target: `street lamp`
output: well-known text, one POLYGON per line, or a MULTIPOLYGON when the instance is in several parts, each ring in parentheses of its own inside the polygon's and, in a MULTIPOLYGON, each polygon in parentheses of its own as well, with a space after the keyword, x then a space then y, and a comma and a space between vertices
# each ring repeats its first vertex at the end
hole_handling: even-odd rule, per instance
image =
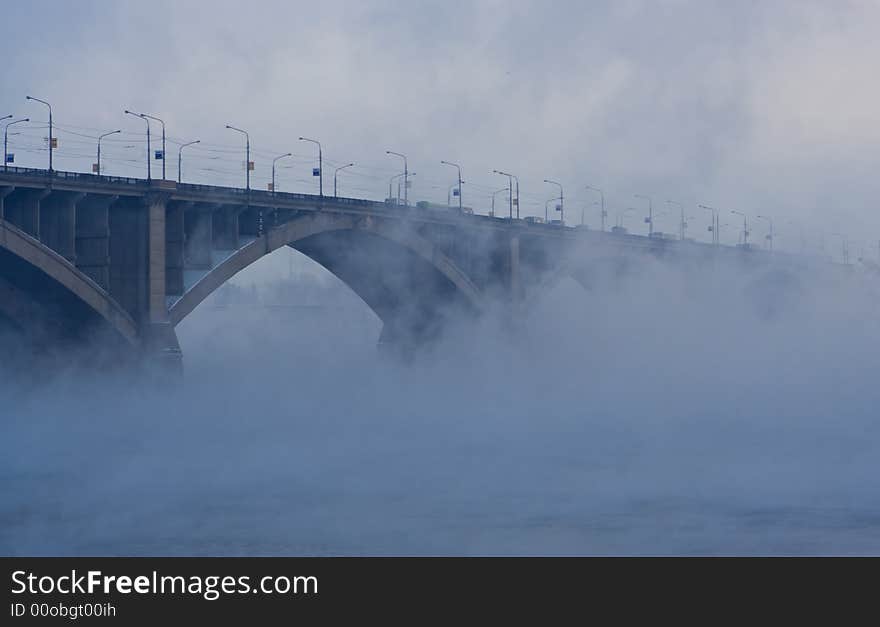
POLYGON ((601 198, 601 229, 604 233, 605 229, 607 213, 605 209, 605 205, 604 194, 603 190, 597 188, 590 185, 586 185, 586 189, 598 192, 601 198))
POLYGON ((121 130, 113 130, 115 131, 108 132, 101 135, 97 138, 97 155, 95 167, 95 174, 100 175, 101 173, 101 140, 105 137, 115 134, 121 133, 121 130))
POLYGON ((515 197, 514 204, 516 207, 516 219, 519 220, 520 218, 520 201, 519 182, 518 177, 514 175, 513 179, 515 183, 515 197))
MULTIPOLYGON (((319 166, 317 171, 317 175, 319 178, 319 196, 323 198, 323 181, 322 158, 322 151, 321 144, 317 140, 311 139, 304 137, 299 137, 299 141, 305 141, 317 144, 318 148, 319 166)), ((315 174, 314 169, 313 171, 313 177, 315 174)))
POLYGON ((731 210, 731 213, 742 216, 743 218, 743 244, 744 246, 748 244, 748 238, 749 234, 747 222, 747 217, 745 213, 734 210, 731 210))
MULTIPOLYGON (((4 172, 8 170, 8 164, 9 160, 8 155, 8 130, 9 126, 16 124, 30 121, 29 118, 24 118, 15 120, 6 124, 4 130, 4 148, 3 152, 4 160, 3 169, 4 167, 4 172)), ((5 117, 1 119, 7 119, 13 117, 10 115, 5 117)))
POLYGON ((286 153, 275 157, 272 161, 272 176, 270 190, 273 194, 276 192, 276 180, 275 176, 276 168, 276 162, 280 159, 292 156, 292 153, 286 153))
MULTIPOLYGON (((403 174, 404 178, 404 192, 405 206, 408 206, 408 186, 409 188, 408 179, 409 175, 408 171, 407 158, 406 156, 400 153, 388 150, 386 150, 386 154, 397 156, 402 158, 404 162, 404 170, 403 174)), ((398 194, 398 204, 399 202, 399 192, 398 194)))
POLYGON ((676 205, 680 208, 680 221, 679 226, 680 236, 680 240, 684 241, 685 237, 685 233, 686 225, 684 213, 684 206, 679 202, 670 200, 666 200, 666 203, 676 205))
MULTIPOLYGON (((461 178, 461 169, 459 165, 451 162, 441 160, 441 164, 444 164, 453 167, 457 168, 458 174, 458 187, 459 207, 460 213, 462 210, 462 191, 461 186, 463 182, 461 178)), ((448 199, 448 205, 450 204, 448 199)))
POLYGON ((698 207, 711 212, 712 216, 712 225, 708 229, 713 235, 712 239, 712 243, 716 245, 720 244, 720 239, 718 219, 718 212, 715 208, 700 204, 699 203, 698 207))
POLYGON ((769 233, 766 237, 769 243, 769 251, 771 252, 773 251, 774 229, 773 220, 769 217, 761 215, 756 215, 757 218, 766 220, 769 224, 769 233))
MULTIPOLYGON (((402 181, 398 180, 398 186, 397 195, 398 201, 399 203, 400 195, 400 188, 401 182, 402 181)), ((408 177, 414 177, 418 174, 414 172, 410 173, 408 173, 408 177)), ((404 190, 404 191, 404 196, 406 196, 408 191, 404 190)), ((409 205, 404 205, 407 206, 409 205)))
POLYGON ((245 135, 246 139, 246 190, 250 191, 250 173, 251 169, 250 152, 249 134, 245 131, 241 129, 234 127, 230 125, 226 125, 226 128, 232 130, 236 131, 245 135))
POLYGON ((560 222, 563 227, 564 225, 564 197, 563 186, 559 183, 555 181, 547 179, 543 179, 545 183, 552 184, 558 186, 560 190, 560 195, 558 199, 560 201, 559 205, 557 209, 560 213, 560 222))
POLYGON ((639 194, 635 194, 634 197, 640 198, 648 200, 649 216, 644 220, 649 226, 649 238, 653 236, 653 214, 652 199, 651 197, 639 194))
POLYGON ((350 167, 354 166, 354 163, 351 163, 338 167, 334 170, 333 186, 334 190, 334 198, 337 197, 337 176, 340 171, 350 167))
POLYGON ((145 121, 147 128, 147 182, 151 181, 151 148, 150 125, 149 120, 144 114, 136 113, 126 109, 124 113, 140 118, 145 121))
POLYGON ((157 117, 146 114, 141 114, 146 118, 159 122, 162 126, 162 180, 165 180, 166 176, 166 145, 165 128, 165 124, 163 120, 157 117))
MULTIPOLYGON (((404 173, 400 173, 390 177, 389 182, 389 188, 388 197, 389 201, 392 197, 392 186, 395 179, 404 175, 404 173)), ((399 198, 396 198, 395 204, 399 204, 399 198)))
POLYGON ((498 193, 507 192, 511 189, 507 186, 506 188, 500 189, 492 193, 491 217, 495 217, 495 198, 498 193))
MULTIPOLYGON (((513 205, 513 180, 515 177, 511 174, 502 171, 496 170, 492 172, 500 175, 507 176, 509 180, 509 184, 508 188, 509 192, 509 219, 513 219, 513 213, 512 209, 513 205)), ((519 212, 518 193, 518 181, 517 184, 517 216, 519 212)))
POLYGON ((179 147, 178 162, 178 183, 182 183, 182 151, 185 147, 196 144, 200 143, 200 140, 195 140, 183 144, 179 147))
POLYGON ((48 102, 31 96, 26 96, 26 100, 32 100, 43 104, 47 106, 49 111, 49 118, 48 122, 49 126, 49 133, 48 137, 49 145, 49 172, 52 172, 53 168, 53 128, 52 107, 48 102))

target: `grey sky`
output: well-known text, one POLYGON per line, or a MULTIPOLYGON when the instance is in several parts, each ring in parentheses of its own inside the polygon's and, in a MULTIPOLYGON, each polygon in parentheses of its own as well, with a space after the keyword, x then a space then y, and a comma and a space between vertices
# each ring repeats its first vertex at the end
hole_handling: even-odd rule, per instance
MULTIPOLYGON (((569 220, 577 220, 586 206, 588 224, 599 221, 586 183, 605 188, 610 210, 639 204, 633 193, 650 194, 661 209, 666 199, 682 200, 694 217, 692 235, 705 237, 706 216, 695 203, 777 216, 779 244, 797 248, 796 229, 784 223, 792 218, 825 231, 830 253, 833 231, 844 231, 876 254, 880 226, 876 151, 880 140, 880 96, 875 67, 880 54, 880 2, 784 2, 636 1, 613 2, 210 2, 12 2, 0 9, 5 55, 0 84, 0 114, 16 113, 44 121, 44 108, 24 101, 26 92, 53 102, 61 142, 56 168, 88 171, 95 146, 83 136, 121 127, 126 133, 106 143, 106 174, 144 175, 143 125, 121 112, 128 107, 164 117, 173 140, 202 139, 184 163, 188 181, 233 184, 244 180, 239 136, 223 128, 227 122, 250 130, 256 165, 252 186, 265 189, 272 155, 293 151, 297 158, 279 164, 279 188, 290 191, 312 191, 312 146, 296 140, 302 134, 324 142, 326 190, 332 186, 332 166, 353 161, 359 165, 342 177, 341 193, 382 199, 399 164, 384 154, 386 148, 406 153, 416 177, 411 196, 444 202, 455 171, 438 164, 442 158, 463 164, 465 203, 486 212, 489 191, 506 185, 493 167, 520 174, 524 213, 541 214, 554 189, 541 181, 550 177, 565 183, 569 220)), ((41 165, 40 128, 24 128, 9 147, 19 165, 41 165)), ((169 177, 176 174, 176 144, 168 145, 169 177)), ((676 230, 671 215, 658 219, 659 230, 676 230)))

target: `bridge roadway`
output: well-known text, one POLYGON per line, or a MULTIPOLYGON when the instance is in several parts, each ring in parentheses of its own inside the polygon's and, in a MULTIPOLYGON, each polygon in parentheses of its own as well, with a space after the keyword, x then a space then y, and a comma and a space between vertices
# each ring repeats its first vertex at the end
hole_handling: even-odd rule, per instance
POLYGON ((137 354, 180 356, 174 327, 230 277, 281 246, 291 246, 316 261, 349 285, 383 320, 382 343, 413 346, 436 337, 452 314, 478 315, 490 300, 520 304, 549 280, 566 274, 587 285, 598 272, 619 272, 637 258, 657 257, 709 265, 724 256, 748 259, 750 264, 791 263, 794 256, 703 244, 461 213, 457 210, 423 209, 361 199, 254 190, 10 167, 0 173, 0 320, 35 342, 90 341, 98 332, 137 354))

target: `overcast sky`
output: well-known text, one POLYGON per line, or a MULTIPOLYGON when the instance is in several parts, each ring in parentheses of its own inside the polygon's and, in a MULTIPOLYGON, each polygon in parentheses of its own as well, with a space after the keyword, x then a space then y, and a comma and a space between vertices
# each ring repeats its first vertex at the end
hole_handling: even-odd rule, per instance
MULTIPOLYGON (((326 192, 332 193, 332 168, 353 161, 358 165, 340 175, 340 194, 382 199, 399 165, 385 149, 406 153, 415 177, 410 198, 445 202, 456 171, 439 163, 442 158, 463 165, 464 202, 485 213, 491 191, 507 184, 491 170, 498 168, 520 175, 523 213, 542 214, 555 189, 541 181, 547 177, 564 183, 569 221, 579 221, 582 207, 589 225, 598 224, 597 196, 583 188, 588 183, 605 190, 610 212, 644 203, 633 194, 652 195, 657 211, 669 210, 668 199, 684 202, 693 217, 691 235, 704 239, 708 215, 696 203, 720 207, 732 242, 737 221, 728 209, 775 216, 780 245, 798 248, 798 229, 785 221, 797 219, 813 240, 824 230, 829 252, 839 251, 838 230, 876 255, 880 228, 880 182, 877 175, 880 117, 877 61, 880 57, 880 2, 870 0, 731 2, 672 0, 596 2, 398 1, 350 2, 135 2, 29 0, 0 7, 4 56, 0 84, 0 116, 11 113, 45 122, 45 108, 23 100, 27 93, 53 102, 59 140, 56 168, 89 171, 98 129, 125 131, 104 141, 105 174, 144 176, 144 123, 121 112, 127 107, 164 118, 173 141, 202 140, 184 156, 184 177, 191 182, 242 184, 243 138, 223 127, 229 123, 249 130, 256 163, 252 187, 266 189, 272 156, 293 151, 294 158, 277 162, 280 190, 315 191, 313 146, 296 140, 301 134, 323 141, 326 192)), ((24 125, 9 140, 19 166, 41 166, 46 158, 38 125, 24 125)), ((168 178, 177 175, 177 143, 168 143, 168 178)), ((673 210, 656 220, 659 230, 676 231, 673 210)), ((630 214, 628 227, 640 231, 645 226, 630 214)))

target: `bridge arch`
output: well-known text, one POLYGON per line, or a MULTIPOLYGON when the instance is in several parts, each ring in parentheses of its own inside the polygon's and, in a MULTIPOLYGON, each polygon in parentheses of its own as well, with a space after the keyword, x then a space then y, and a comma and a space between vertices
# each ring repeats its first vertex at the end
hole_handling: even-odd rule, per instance
MULTIPOLYGON (((411 327, 414 318, 430 319, 438 315, 438 309, 457 304, 475 312, 482 309, 481 292, 465 273, 433 243, 419 234, 414 226, 371 216, 319 212, 304 215, 272 228, 219 263, 191 287, 169 309, 171 324, 177 325, 211 294, 239 272, 281 247, 290 246, 324 267, 344 282, 371 308, 384 323, 383 338, 388 339, 389 334, 403 333, 402 326, 411 327)), ((409 328, 408 332, 423 334, 427 329, 409 328)))
POLYGON ((36 239, 4 220, 0 221, 0 315, 21 330, 39 330, 41 335, 52 335, 53 339, 77 336, 96 330, 96 322, 110 329, 127 344, 134 346, 140 343, 138 328, 131 316, 103 289, 63 257, 36 239))

